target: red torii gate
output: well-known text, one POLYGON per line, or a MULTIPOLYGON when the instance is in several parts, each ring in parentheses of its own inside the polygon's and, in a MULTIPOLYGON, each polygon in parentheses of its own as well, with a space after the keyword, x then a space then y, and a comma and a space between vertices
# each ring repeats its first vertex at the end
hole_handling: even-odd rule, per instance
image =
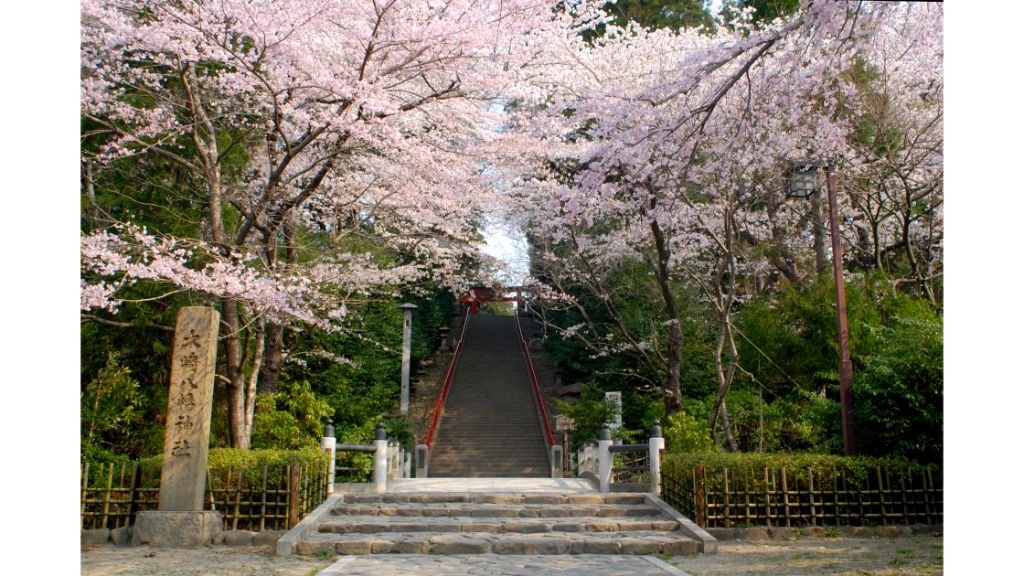
POLYGON ((471 304, 471 315, 477 314, 478 304, 482 302, 492 302, 496 301, 505 302, 521 302, 525 303, 526 299, 522 294, 529 289, 521 286, 512 287, 498 288, 478 286, 470 288, 467 293, 460 297, 460 301, 471 304))

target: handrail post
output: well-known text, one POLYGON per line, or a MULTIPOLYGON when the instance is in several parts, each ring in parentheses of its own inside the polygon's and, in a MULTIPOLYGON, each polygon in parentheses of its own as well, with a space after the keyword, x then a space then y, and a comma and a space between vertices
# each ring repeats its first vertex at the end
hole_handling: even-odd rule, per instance
POLYGON ((383 423, 379 423, 376 428, 374 464, 373 474, 375 489, 376 492, 384 492, 386 489, 388 469, 388 441, 386 437, 386 431, 383 423))
POLYGON ((425 444, 418 444, 416 447, 416 478, 428 478, 428 459, 429 455, 428 446, 425 444))
POLYGON ((611 430, 606 422, 602 428, 598 444, 599 486, 601 493, 609 493, 610 487, 612 472, 612 459, 610 451, 610 446, 612 445, 611 430))
POLYGON ((649 442, 649 460, 650 474, 651 492, 656 495, 660 495, 661 491, 660 462, 661 452, 664 448, 665 442, 662 436, 662 431, 659 420, 655 420, 652 427, 649 442))
POLYGON ((334 489, 336 458, 336 443, 335 430, 332 419, 328 418, 325 425, 321 445, 322 450, 327 453, 329 457, 329 461, 327 477, 327 496, 333 495, 334 489))

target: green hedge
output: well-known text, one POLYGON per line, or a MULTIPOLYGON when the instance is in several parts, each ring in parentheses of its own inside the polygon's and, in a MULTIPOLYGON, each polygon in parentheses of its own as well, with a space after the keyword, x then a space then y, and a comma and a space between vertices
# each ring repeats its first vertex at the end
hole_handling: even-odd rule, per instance
MULTIPOLYGON (((304 468, 317 467, 326 467, 328 463, 327 455, 318 448, 308 448, 297 450, 287 450, 265 449, 247 450, 231 448, 211 448, 209 452, 208 465, 211 477, 215 479, 226 478, 229 468, 233 476, 243 469, 247 481, 262 482, 263 466, 267 467, 267 485, 276 485, 284 482, 286 466, 297 462, 304 468)), ((162 454, 138 460, 143 480, 143 485, 155 487, 159 485, 162 462, 162 454)))
POLYGON ((692 469, 697 463, 702 463, 707 473, 716 472, 726 469, 743 469, 784 468, 795 471, 805 471, 809 468, 813 469, 816 477, 820 474, 825 475, 835 470, 851 473, 866 472, 877 467, 888 467, 909 468, 915 471, 920 470, 924 465, 898 457, 885 458, 860 456, 852 457, 810 453, 730 453, 702 452, 696 453, 680 454, 676 453, 667 455, 662 464, 663 469, 672 468, 692 469))

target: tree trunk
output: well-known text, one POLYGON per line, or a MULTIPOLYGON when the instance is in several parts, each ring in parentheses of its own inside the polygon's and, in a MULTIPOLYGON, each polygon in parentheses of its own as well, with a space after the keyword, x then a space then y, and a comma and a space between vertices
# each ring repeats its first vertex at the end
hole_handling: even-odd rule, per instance
MULTIPOLYGON (((271 322, 266 324, 265 339, 265 347, 258 388, 258 394, 271 394, 275 392, 284 360, 283 354, 284 350, 283 342, 285 331, 285 325, 271 322)), ((289 222, 284 222, 282 226, 286 250, 285 267, 291 267, 298 263, 298 257, 293 240, 293 225, 289 222)), ((264 247, 265 257, 272 268, 276 265, 277 247, 272 238, 264 238, 264 247)))
POLYGON ((676 413, 680 410, 682 398, 680 383, 680 371, 683 341, 683 337, 680 317, 672 289, 668 267, 670 252, 661 229, 656 219, 651 218, 650 227, 657 255, 657 262, 652 262, 655 274, 664 303, 668 318, 669 332, 666 354, 666 377, 663 389, 663 398, 666 417, 676 413))
POLYGON ((250 444, 245 425, 246 399, 245 365, 245 355, 241 341, 238 303, 230 299, 222 299, 221 302, 226 374, 228 381, 227 386, 229 435, 232 447, 237 448, 248 449, 250 444))
POLYGON ((257 392, 262 395, 276 393, 276 387, 283 364, 283 338, 285 329, 283 325, 275 323, 267 323, 265 334, 265 347, 257 392))
MULTIPOLYGON (((253 348, 254 352, 250 374, 245 396, 245 408, 242 434, 246 439, 251 439, 253 428, 257 391, 257 381, 259 377, 264 350, 265 327, 266 322, 261 318, 257 324, 254 346, 253 348)), ((251 444, 248 440, 246 444, 251 444)))
POLYGON ((729 448, 733 452, 738 452, 739 448, 731 429, 731 424, 726 403, 723 402, 721 409, 721 422, 729 448))

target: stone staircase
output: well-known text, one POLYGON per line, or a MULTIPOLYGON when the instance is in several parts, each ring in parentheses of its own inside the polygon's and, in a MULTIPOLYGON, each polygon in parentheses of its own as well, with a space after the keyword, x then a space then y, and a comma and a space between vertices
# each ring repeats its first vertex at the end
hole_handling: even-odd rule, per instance
POLYGON ((354 493, 337 496, 318 518, 310 519, 307 533, 296 542, 291 552, 306 555, 333 553, 349 555, 388 553, 423 554, 665 554, 676 555, 696 554, 707 546, 687 533, 686 520, 673 515, 663 502, 646 494, 556 493, 354 493))
POLYGON ((507 478, 550 477, 550 461, 528 374, 526 363, 520 348, 514 317, 479 314, 469 320, 462 351, 429 456, 428 476, 432 478, 507 478))

